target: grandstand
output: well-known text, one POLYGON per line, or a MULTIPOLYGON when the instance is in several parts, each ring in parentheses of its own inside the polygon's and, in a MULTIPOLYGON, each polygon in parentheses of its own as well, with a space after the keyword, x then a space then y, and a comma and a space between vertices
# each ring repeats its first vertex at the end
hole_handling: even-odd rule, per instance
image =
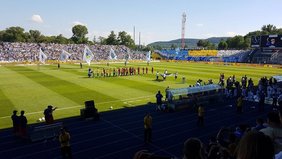
POLYGON ((249 54, 250 51, 248 50, 183 50, 179 51, 175 50, 171 49, 173 50, 168 50, 154 51, 159 54, 166 59, 182 60, 193 61, 209 61, 228 62, 246 62, 246 58, 249 54))
MULTIPOLYGON (((82 60, 83 51, 86 45, 82 44, 52 44, 38 43, 40 44, 34 43, 14 43, 4 42, 0 44, 0 61, 15 62, 32 62, 37 61, 38 57, 39 49, 41 48, 43 52, 47 55, 48 59, 46 60, 58 60, 63 49, 71 54, 71 55, 69 60, 80 61, 82 60)), ((94 61, 104 60, 108 60, 111 48, 114 51, 117 57, 116 60, 124 60, 129 53, 130 59, 135 60, 146 60, 146 52, 131 52, 129 48, 125 46, 119 45, 100 45, 96 44, 89 46, 90 50, 94 53, 94 61)))
POLYGON ((213 56, 214 57, 218 55, 218 51, 216 50, 190 50, 189 52, 189 56, 196 57, 194 56, 199 57, 213 56))
POLYGON ((163 49, 165 50, 157 51, 157 53, 158 53, 167 59, 181 60, 185 60, 187 58, 188 54, 188 50, 172 49, 163 49))

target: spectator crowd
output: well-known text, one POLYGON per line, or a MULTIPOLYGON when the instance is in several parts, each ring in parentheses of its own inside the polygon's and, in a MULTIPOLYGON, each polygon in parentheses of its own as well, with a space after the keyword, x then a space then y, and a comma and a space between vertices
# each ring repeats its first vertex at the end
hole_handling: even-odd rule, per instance
POLYGON ((94 61, 105 60, 109 59, 110 50, 113 49, 119 60, 125 59, 140 60, 146 60, 146 52, 131 52, 129 48, 125 46, 121 45, 102 45, 96 44, 92 45, 78 44, 64 44, 42 43, 21 43, 17 42, 13 43, 7 42, 2 42, 0 45, 0 61, 13 62, 33 62, 38 60, 39 51, 40 47, 47 56, 47 60, 58 60, 63 49, 64 50, 71 54, 69 60, 82 60, 83 55, 85 46, 88 46, 94 55, 94 61))

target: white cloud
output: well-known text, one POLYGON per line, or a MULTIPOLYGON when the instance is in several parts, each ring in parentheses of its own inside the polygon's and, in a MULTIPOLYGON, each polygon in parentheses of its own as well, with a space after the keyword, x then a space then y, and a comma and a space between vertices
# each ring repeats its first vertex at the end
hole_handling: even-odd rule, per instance
POLYGON ((195 25, 198 27, 203 27, 205 25, 203 24, 199 23, 195 25))
POLYGON ((87 25, 83 23, 78 21, 75 21, 71 24, 76 25, 80 25, 87 26, 87 25))
POLYGON ((40 15, 35 14, 31 16, 31 21, 35 22, 36 23, 43 23, 43 20, 40 15))

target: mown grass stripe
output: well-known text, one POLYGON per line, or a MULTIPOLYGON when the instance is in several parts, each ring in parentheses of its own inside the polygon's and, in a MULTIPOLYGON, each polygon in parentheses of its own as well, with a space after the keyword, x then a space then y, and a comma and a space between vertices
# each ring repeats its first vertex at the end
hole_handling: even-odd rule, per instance
POLYGON ((68 71, 69 69, 65 70, 65 69, 58 70, 60 71, 44 72, 54 76, 55 76, 64 80, 68 80, 84 87, 88 87, 90 89, 94 89, 97 91, 105 94, 112 97, 121 99, 126 98, 131 98, 149 95, 152 95, 150 91, 146 90, 137 89, 133 87, 127 87, 127 83, 132 81, 128 81, 123 83, 118 83, 118 81, 122 80, 121 78, 117 77, 109 77, 103 78, 105 77, 97 78, 88 78, 87 75, 87 71, 85 68, 83 74, 78 70, 68 71), (70 78, 68 79, 68 77, 72 77, 70 78))
POLYGON ((84 103, 84 101, 89 100, 95 98, 99 102, 106 100, 116 100, 113 98, 105 95, 90 89, 83 87, 80 86, 65 80, 60 79, 42 72, 36 71, 32 69, 25 67, 11 67, 10 69, 15 71, 38 83, 47 88, 63 96, 79 104, 84 103), (22 70, 29 71, 24 73, 20 71, 22 70))
POLYGON ((13 110, 15 109, 15 106, 14 105, 10 100, 3 92, 1 88, 1 84, 0 86, 0 116, 4 116, 11 115, 13 110))

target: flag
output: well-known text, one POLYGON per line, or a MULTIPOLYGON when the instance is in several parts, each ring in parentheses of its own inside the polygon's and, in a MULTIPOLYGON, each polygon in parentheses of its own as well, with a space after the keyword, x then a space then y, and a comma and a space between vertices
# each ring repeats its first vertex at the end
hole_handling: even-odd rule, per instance
POLYGON ((127 62, 130 58, 131 60, 130 54, 128 53, 126 54, 125 55, 125 59, 127 62))
POLYGON ((61 52, 59 59, 61 61, 67 61, 71 55, 71 54, 64 50, 62 50, 62 54, 61 52))
POLYGON ((94 56, 90 49, 86 46, 85 46, 83 58, 83 62, 84 60, 87 64, 88 63, 89 66, 91 62, 94 58, 94 56))
POLYGON ((112 48, 110 49, 109 58, 107 59, 112 60, 114 59, 115 61, 117 59, 117 55, 116 55, 114 50, 112 48))
POLYGON ((147 63, 148 62, 150 62, 151 58, 151 51, 149 51, 146 56, 147 63))
POLYGON ((47 55, 43 52, 41 48, 40 47, 39 54, 39 61, 44 64, 45 64, 45 62, 47 59, 47 55))
POLYGON ((176 48, 175 50, 175 54, 178 55, 180 51, 180 48, 176 48))

